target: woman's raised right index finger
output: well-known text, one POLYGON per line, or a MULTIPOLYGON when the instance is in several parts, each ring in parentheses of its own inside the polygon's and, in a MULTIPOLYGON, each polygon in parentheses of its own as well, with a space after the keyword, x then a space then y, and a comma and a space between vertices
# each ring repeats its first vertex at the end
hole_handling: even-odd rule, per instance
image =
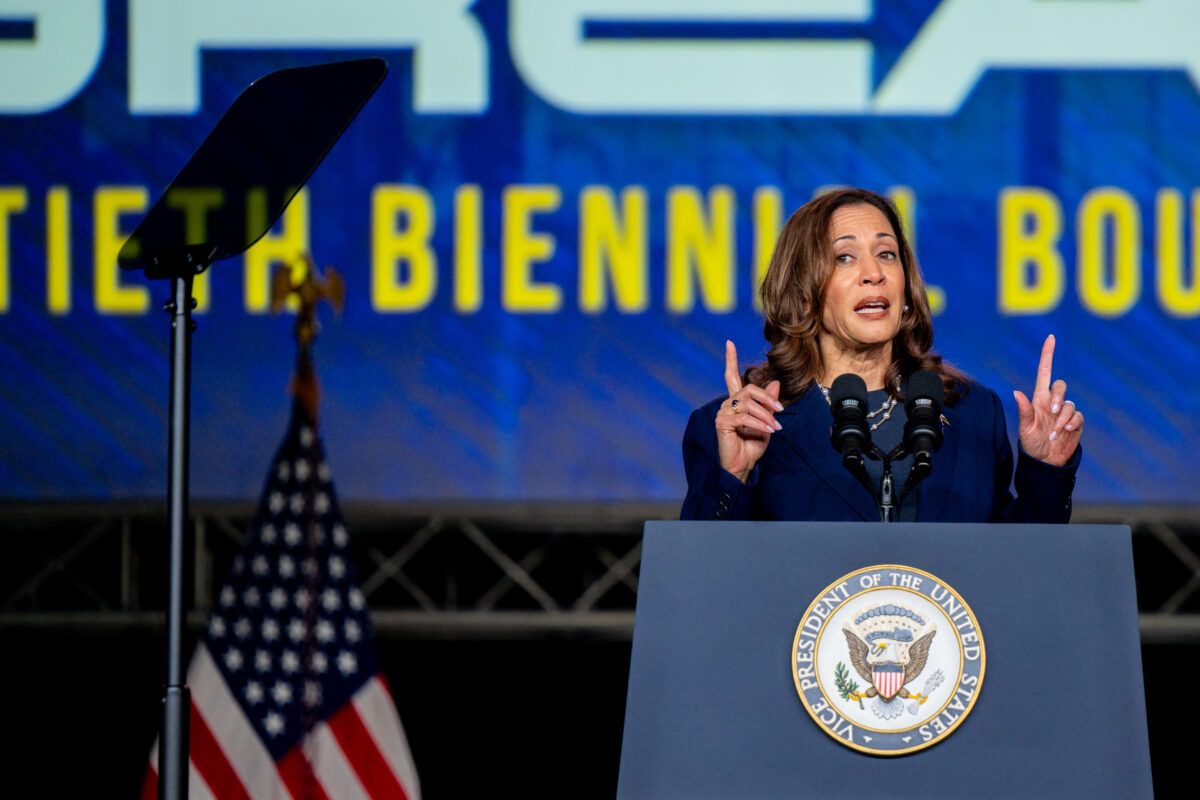
POLYGON ((743 387, 738 368, 736 347, 731 340, 727 340, 725 350, 725 371, 724 375, 729 395, 733 395, 743 387))

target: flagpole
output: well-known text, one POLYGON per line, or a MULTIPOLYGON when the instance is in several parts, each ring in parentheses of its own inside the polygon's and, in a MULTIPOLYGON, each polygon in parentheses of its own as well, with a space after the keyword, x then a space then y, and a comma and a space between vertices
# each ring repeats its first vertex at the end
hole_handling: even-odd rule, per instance
MULTIPOLYGON (((191 335, 195 325, 190 315, 196 301, 191 296, 193 277, 191 273, 172 276, 172 299, 165 304, 165 309, 171 316, 169 426, 168 457, 169 461, 168 502, 170 533, 169 577, 167 612, 167 683, 163 700, 162 743, 159 753, 159 800, 186 800, 188 791, 188 736, 190 717, 190 695, 187 687, 183 654, 184 610, 183 606, 184 532, 188 507, 188 453, 189 439, 191 335)), ((208 266, 204 263, 198 271, 208 266)))

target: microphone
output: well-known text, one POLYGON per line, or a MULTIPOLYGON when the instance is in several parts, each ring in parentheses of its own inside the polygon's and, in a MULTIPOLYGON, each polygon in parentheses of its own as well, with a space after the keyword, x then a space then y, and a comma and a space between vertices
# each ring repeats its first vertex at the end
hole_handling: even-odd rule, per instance
POLYGON ((910 478, 913 484, 927 477, 931 471, 931 456, 943 443, 943 435, 940 422, 944 389, 940 376, 933 371, 921 370, 913 374, 908 381, 905 409, 907 420, 904 431, 904 446, 914 457, 910 478))
POLYGON ((867 421, 867 387, 862 378, 854 373, 846 373, 835 379, 830 389, 829 400, 834 421, 831 433, 831 445, 842 454, 844 467, 858 474, 861 470, 865 474, 862 452, 870 446, 871 439, 867 421))

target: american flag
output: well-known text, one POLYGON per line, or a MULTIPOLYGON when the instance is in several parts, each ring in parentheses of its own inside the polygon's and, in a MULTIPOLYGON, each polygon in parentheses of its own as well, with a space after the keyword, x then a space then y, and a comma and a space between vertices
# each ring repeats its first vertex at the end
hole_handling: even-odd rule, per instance
MULTIPOLYGON (((321 444, 312 424, 296 404, 285 441, 276 455, 252 527, 215 604, 204 640, 198 645, 187 674, 191 692, 189 798, 196 800, 239 798, 254 800, 356 800, 360 798, 419 798, 419 783, 403 730, 371 644, 364 596, 355 583, 347 554, 348 541, 321 444)), ((155 742, 142 792, 143 800, 156 798, 158 746, 155 742)))

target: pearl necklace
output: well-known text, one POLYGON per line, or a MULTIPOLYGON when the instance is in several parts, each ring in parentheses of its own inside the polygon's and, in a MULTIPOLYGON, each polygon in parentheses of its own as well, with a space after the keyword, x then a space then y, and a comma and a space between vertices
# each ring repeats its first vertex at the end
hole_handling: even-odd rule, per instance
MULTIPOLYGON (((898 400, 890 393, 888 397, 880 408, 873 412, 868 413, 865 417, 869 420, 881 414, 884 415, 876 422, 870 424, 870 431, 875 432, 884 423, 889 420, 898 400)), ((820 389, 828 404, 831 406, 830 393, 830 389, 818 383, 820 389)))

